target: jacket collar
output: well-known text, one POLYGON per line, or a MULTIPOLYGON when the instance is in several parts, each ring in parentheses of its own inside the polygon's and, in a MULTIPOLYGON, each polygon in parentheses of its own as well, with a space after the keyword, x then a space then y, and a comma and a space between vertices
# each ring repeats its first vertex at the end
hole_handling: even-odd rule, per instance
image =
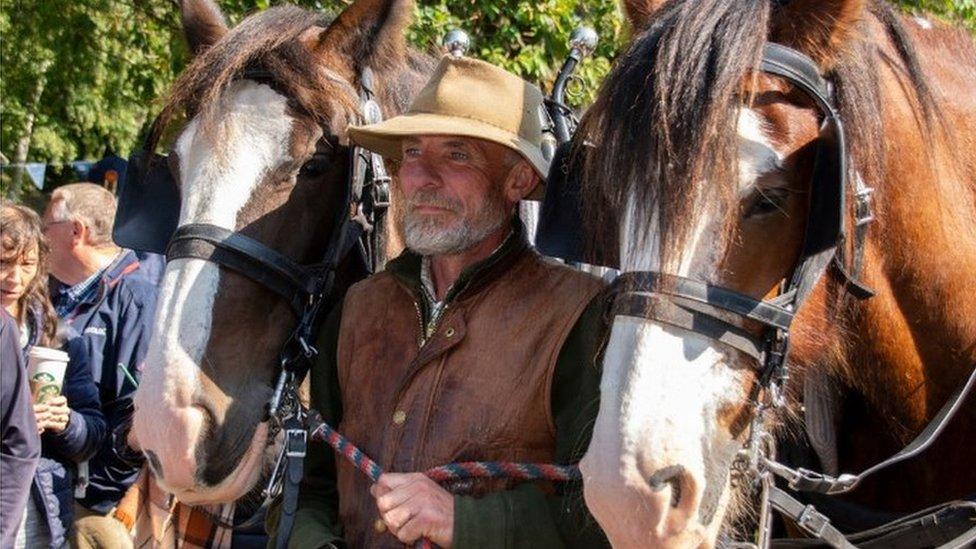
MULTIPOLYGON (((508 270, 529 248, 524 224, 516 217, 512 224, 513 232, 499 248, 488 257, 464 269, 445 296, 443 302, 448 303, 467 298, 477 293, 508 270)), ((422 256, 406 249, 402 254, 388 263, 386 269, 397 279, 400 284, 410 291, 418 302, 422 301, 422 293, 421 270, 422 256)))
POLYGON ((139 261, 134 251, 127 249, 123 249, 119 255, 104 269, 100 278, 98 291, 92 294, 90 298, 82 302, 85 304, 97 303, 101 301, 106 292, 114 286, 121 278, 135 270, 139 267, 139 261))

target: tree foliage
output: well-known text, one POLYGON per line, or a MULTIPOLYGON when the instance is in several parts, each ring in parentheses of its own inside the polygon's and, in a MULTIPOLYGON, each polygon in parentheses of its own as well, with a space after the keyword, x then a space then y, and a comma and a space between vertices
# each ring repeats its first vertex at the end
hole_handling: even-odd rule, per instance
MULTIPOLYGON (((81 158, 99 158, 108 148, 126 156, 137 144, 139 134, 156 109, 162 95, 189 58, 181 36, 175 0, 0 0, 0 149, 7 159, 16 160, 17 145, 28 135, 29 120, 33 117, 33 131, 29 133, 28 161, 59 163, 81 158)), ((594 27, 601 37, 597 52, 580 67, 578 80, 570 87, 569 102, 579 106, 588 103, 627 34, 615 0, 540 0, 532 2, 509 0, 419 0, 409 39, 423 50, 436 51, 444 34, 452 28, 463 28, 472 36, 472 55, 497 64, 547 88, 569 50, 568 36, 579 23, 594 27)), ((976 0, 899 0, 904 7, 932 11, 976 31, 976 0)), ((267 0, 218 0, 232 24, 274 2, 267 0)), ((347 5, 340 0, 297 0, 301 6, 337 12, 347 5)))

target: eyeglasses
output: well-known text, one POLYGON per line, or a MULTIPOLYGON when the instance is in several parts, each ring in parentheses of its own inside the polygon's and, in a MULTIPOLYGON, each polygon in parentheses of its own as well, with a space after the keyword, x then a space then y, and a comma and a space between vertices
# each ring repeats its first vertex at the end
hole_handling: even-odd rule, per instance
POLYGON ((62 220, 60 221, 55 221, 44 223, 42 225, 42 232, 46 232, 47 231, 49 227, 60 224, 66 223, 70 223, 72 221, 70 220, 62 220))

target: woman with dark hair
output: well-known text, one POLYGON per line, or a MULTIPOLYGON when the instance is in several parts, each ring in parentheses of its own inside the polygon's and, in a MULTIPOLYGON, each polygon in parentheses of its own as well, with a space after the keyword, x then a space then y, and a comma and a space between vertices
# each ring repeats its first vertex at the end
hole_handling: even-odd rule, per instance
POLYGON ((17 540, 17 547, 64 547, 73 519, 73 501, 79 466, 95 453, 106 435, 106 425, 101 409, 97 389, 81 343, 70 333, 60 334, 58 320, 50 301, 47 288, 48 277, 47 250, 39 215, 24 206, 4 204, 0 216, 0 303, 20 327, 21 337, 20 344, 25 357, 32 346, 63 348, 70 357, 60 395, 33 406, 42 443, 42 457, 35 475, 23 526, 17 540))

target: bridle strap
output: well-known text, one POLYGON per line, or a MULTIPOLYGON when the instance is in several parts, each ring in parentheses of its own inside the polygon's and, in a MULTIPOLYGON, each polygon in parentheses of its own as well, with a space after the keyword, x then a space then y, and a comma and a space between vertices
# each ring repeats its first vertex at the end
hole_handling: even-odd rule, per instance
POLYGON ((769 327, 784 330, 789 330, 794 314, 788 309, 768 302, 762 301, 732 290, 680 276, 650 271, 634 271, 623 273, 615 279, 611 286, 617 300, 631 294, 649 293, 681 298, 747 318, 769 327))
POLYGON ((771 472, 787 481, 789 487, 795 490, 833 495, 847 492, 853 489, 865 478, 891 466, 917 456, 931 446, 954 416, 976 384, 976 364, 972 364, 972 370, 964 381, 960 384, 938 412, 912 441, 895 454, 858 474, 844 474, 834 477, 801 468, 793 469, 774 461, 767 460, 766 465, 771 472))
POLYGON ((661 323, 709 338, 743 353, 756 360, 757 365, 762 363, 764 343, 749 331, 691 307, 671 301, 661 294, 640 292, 628 292, 618 295, 613 301, 610 310, 612 316, 627 316, 645 319, 649 318, 661 323))
POLYGON ((760 71, 784 78, 794 85, 800 88, 812 99, 816 102, 818 107, 826 116, 830 115, 837 116, 830 98, 831 93, 830 85, 819 72, 818 67, 805 55, 789 47, 775 43, 769 42, 765 45, 760 67, 760 71))
POLYGON ((265 245, 240 233, 207 223, 193 223, 178 227, 166 251, 167 262, 179 259, 199 259, 215 263, 245 276, 283 297, 297 314, 301 314, 308 296, 316 292, 322 266, 303 266, 265 245))

